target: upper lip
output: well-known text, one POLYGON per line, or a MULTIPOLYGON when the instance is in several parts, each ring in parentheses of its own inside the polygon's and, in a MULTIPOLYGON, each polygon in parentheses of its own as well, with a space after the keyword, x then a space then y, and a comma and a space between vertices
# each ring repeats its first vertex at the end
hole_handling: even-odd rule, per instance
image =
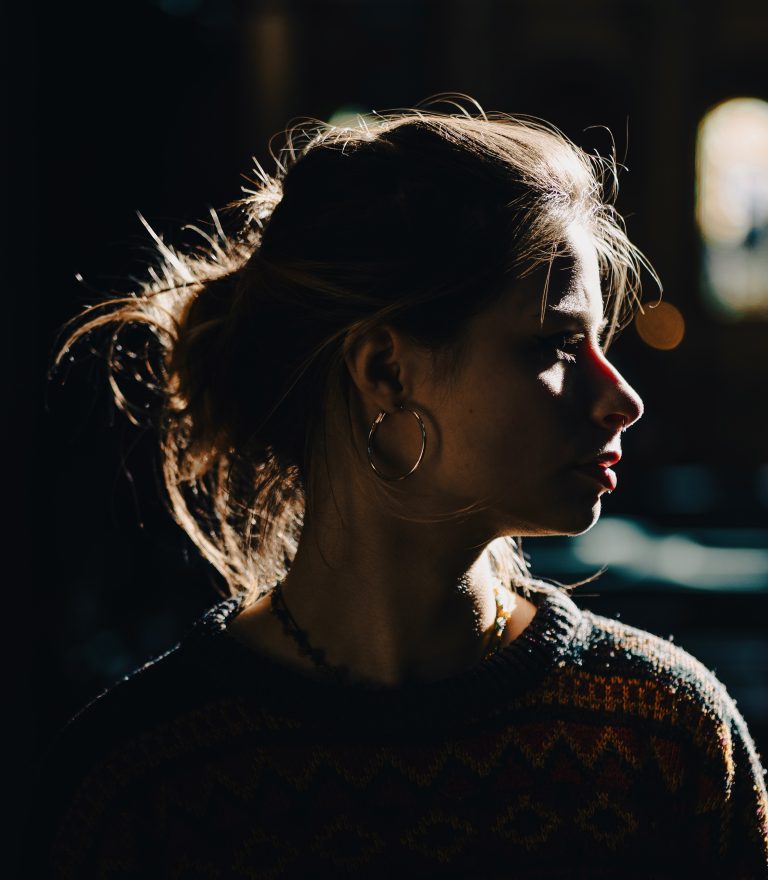
POLYGON ((588 459, 580 462, 579 466, 591 464, 596 464, 602 467, 610 467, 618 462, 621 458, 621 452, 614 450, 609 450, 591 457, 588 459))

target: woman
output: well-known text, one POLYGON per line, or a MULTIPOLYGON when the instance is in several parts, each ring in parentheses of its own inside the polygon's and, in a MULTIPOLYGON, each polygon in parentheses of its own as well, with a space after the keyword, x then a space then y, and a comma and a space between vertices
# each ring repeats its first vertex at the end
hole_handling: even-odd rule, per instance
POLYGON ((86 314, 58 353, 103 324, 113 327, 110 362, 121 367, 120 328, 142 322, 152 331, 146 383, 157 396, 165 482, 174 516, 224 578, 232 596, 211 609, 178 646, 99 697, 67 725, 42 770, 46 807, 32 822, 42 870, 61 877, 394 877, 764 877, 768 836, 763 771, 743 719, 718 679, 688 653, 650 634, 580 609, 564 588, 533 577, 521 549, 522 535, 580 535, 599 518, 602 494, 614 490, 622 434, 642 416, 643 402, 605 356, 609 344, 639 305, 640 253, 628 242, 605 185, 616 172, 611 162, 588 156, 550 125, 500 114, 441 113, 429 104, 420 110, 361 119, 355 128, 319 126, 292 132, 271 176, 263 172, 243 203, 241 228, 229 239, 218 225, 207 253, 181 255, 159 241, 164 265, 136 296, 110 300, 86 314))

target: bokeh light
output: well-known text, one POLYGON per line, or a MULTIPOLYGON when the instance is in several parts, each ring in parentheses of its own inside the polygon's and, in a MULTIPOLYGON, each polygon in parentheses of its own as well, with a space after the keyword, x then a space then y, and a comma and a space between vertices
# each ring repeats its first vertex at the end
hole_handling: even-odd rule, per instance
POLYGON ((685 321, 679 309, 669 303, 663 301, 644 306, 643 311, 636 314, 634 324, 641 339, 652 348, 663 350, 671 350, 680 345, 685 333, 685 321))
POLYGON ((335 126, 340 128, 349 127, 357 128, 359 123, 358 117, 367 115, 369 111, 360 105, 345 105, 340 107, 332 113, 328 121, 330 125, 335 126))
POLYGON ((696 219, 702 239, 703 285, 706 300, 723 316, 768 314, 768 102, 754 98, 741 97, 726 101, 716 106, 703 117, 698 130, 696 165, 696 219))

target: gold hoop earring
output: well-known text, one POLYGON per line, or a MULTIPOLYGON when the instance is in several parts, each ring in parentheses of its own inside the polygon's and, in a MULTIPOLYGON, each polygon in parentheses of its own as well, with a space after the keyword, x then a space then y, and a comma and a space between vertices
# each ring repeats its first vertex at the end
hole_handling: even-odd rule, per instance
POLYGON ((373 453, 373 439, 376 431, 384 419, 389 414, 385 411, 381 411, 373 422, 369 431, 367 449, 369 463, 376 474, 382 479, 386 481, 398 481, 404 479, 415 471, 420 464, 423 458, 426 446, 426 429, 423 421, 419 413, 412 409, 408 408, 403 404, 399 404, 397 409, 410 412, 414 415, 418 422, 421 430, 422 441, 421 450, 417 460, 413 467, 404 475, 396 477, 389 477, 381 473, 374 464, 372 459, 373 453))

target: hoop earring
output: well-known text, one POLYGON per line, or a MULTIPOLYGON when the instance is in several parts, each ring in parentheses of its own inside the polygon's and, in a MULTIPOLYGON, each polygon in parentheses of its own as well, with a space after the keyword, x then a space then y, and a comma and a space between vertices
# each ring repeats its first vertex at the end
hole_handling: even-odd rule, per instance
POLYGON ((421 450, 417 460, 413 467, 404 475, 396 477, 389 477, 383 474, 377 469, 372 460, 373 451, 373 441, 374 435, 379 426, 388 414, 387 412, 382 410, 378 415, 372 424, 369 432, 367 448, 368 458, 370 464, 373 470, 381 479, 394 482, 404 479, 415 471, 420 464, 423 458, 426 446, 426 429, 423 421, 419 413, 412 409, 408 408, 403 404, 399 404, 397 409, 410 412, 414 415, 418 422, 421 430, 422 440, 421 450))

